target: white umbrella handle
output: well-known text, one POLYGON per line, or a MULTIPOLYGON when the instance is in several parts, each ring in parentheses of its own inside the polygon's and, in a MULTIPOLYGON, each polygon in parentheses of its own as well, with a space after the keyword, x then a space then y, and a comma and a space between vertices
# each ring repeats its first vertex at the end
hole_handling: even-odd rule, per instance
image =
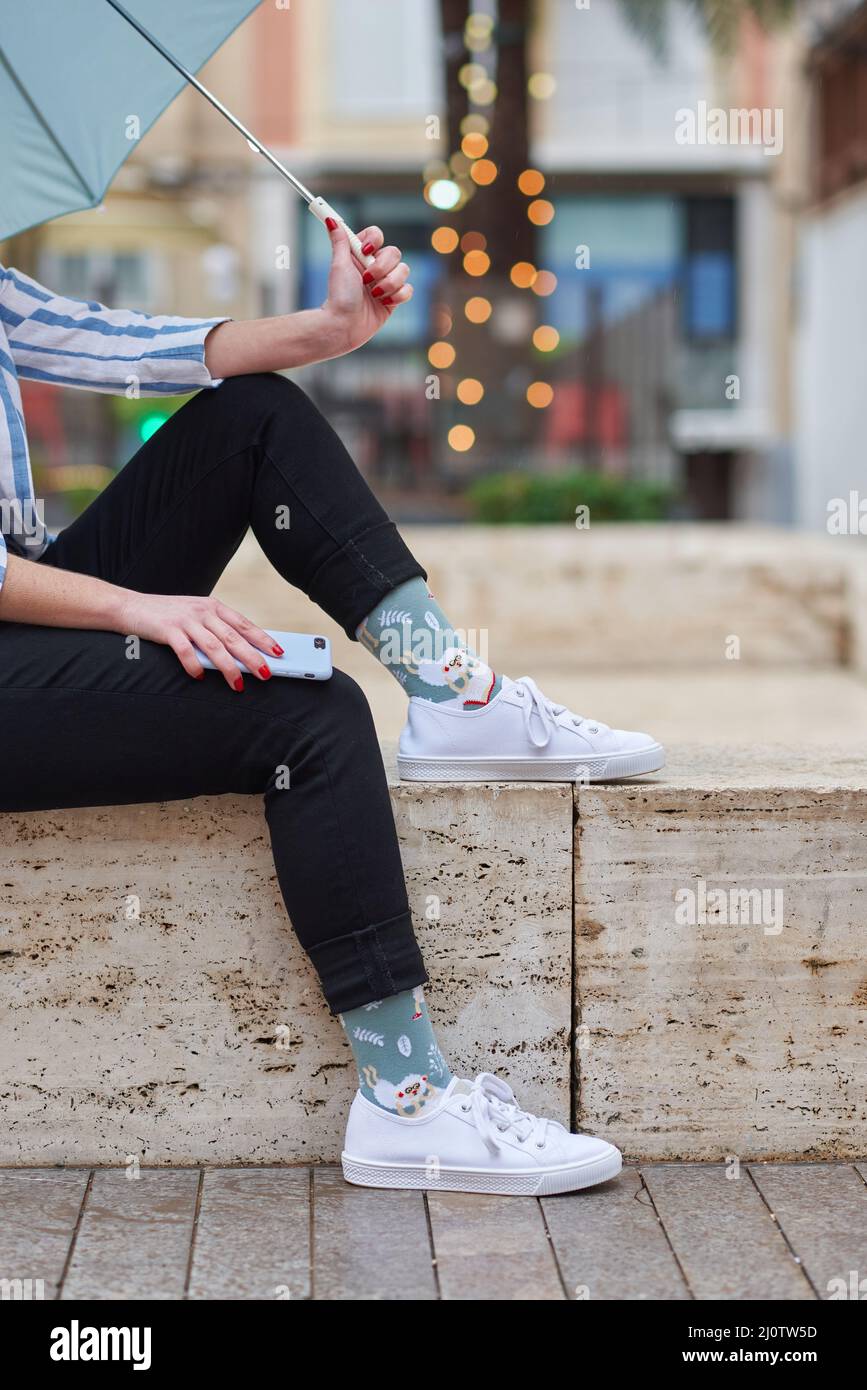
POLYGON ((338 212, 321 197, 315 197, 308 205, 310 210, 317 219, 325 225, 327 217, 344 226, 353 254, 359 263, 365 268, 372 264, 374 259, 373 255, 365 255, 362 250, 362 244, 356 233, 350 229, 338 212))

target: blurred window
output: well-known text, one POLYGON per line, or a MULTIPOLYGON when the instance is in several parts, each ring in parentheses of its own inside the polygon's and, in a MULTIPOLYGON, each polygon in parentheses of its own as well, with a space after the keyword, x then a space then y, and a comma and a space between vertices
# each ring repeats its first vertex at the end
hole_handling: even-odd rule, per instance
POLYGON ((573 195, 557 195, 557 218, 540 232, 539 265, 554 272, 557 278, 557 292, 542 300, 544 321, 559 329, 563 346, 582 342, 602 324, 608 329, 638 317, 646 305, 676 289, 683 255, 683 206, 679 199, 653 195, 573 195))
POLYGON ((697 197, 686 201, 686 252, 683 323, 686 339, 694 341, 709 341, 732 338, 735 332, 736 300, 734 231, 734 205, 731 197, 697 197))
POLYGON ((328 0, 327 49, 331 78, 321 89, 327 98, 331 113, 341 118, 412 117, 441 109, 439 86, 439 22, 436 0, 416 0, 395 5, 393 0, 328 0))

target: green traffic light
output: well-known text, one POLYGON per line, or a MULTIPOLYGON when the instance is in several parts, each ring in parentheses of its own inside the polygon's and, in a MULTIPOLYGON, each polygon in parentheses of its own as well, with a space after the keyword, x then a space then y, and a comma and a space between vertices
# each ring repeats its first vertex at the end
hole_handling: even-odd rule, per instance
POLYGON ((152 413, 142 417, 139 423, 139 432, 140 438, 143 443, 148 441, 167 420, 169 416, 162 413, 152 413))

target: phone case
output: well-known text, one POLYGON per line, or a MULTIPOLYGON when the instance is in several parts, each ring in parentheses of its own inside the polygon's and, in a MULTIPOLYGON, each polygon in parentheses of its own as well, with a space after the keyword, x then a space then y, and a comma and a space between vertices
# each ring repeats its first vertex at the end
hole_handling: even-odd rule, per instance
MULTIPOLYGON (((281 658, 269 653, 263 653, 263 658, 273 675, 303 679, 326 680, 332 676, 331 644, 328 638, 315 635, 265 629, 277 645, 283 648, 284 654, 281 658)), ((215 670, 212 662, 199 649, 195 648, 197 658, 205 669, 215 670)), ((241 662, 240 667, 249 673, 248 668, 241 662)))

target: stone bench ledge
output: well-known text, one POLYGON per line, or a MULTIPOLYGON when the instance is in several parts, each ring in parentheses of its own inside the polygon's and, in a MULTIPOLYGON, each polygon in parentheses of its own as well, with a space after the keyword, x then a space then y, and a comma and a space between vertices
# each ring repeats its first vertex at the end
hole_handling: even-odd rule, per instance
MULTIPOLYGON (((672 749, 669 768, 650 778, 607 785, 397 783, 392 745, 384 748, 414 918, 433 982, 429 998, 446 1051, 457 1070, 504 1069, 529 1107, 568 1118, 571 1103, 582 1126, 610 1136, 635 1157, 853 1157, 865 1150, 867 974, 865 962, 867 751, 701 747, 672 749), (677 922, 677 895, 700 879, 710 887, 784 888, 784 930, 768 933, 760 923, 677 922)), ((350 1053, 284 916, 259 798, 230 796, 174 803, 7 815, 0 820, 0 1007, 3 1065, 0 1081, 0 1163, 123 1163, 128 1153, 148 1162, 268 1163, 337 1158, 354 1079, 350 1053)))

